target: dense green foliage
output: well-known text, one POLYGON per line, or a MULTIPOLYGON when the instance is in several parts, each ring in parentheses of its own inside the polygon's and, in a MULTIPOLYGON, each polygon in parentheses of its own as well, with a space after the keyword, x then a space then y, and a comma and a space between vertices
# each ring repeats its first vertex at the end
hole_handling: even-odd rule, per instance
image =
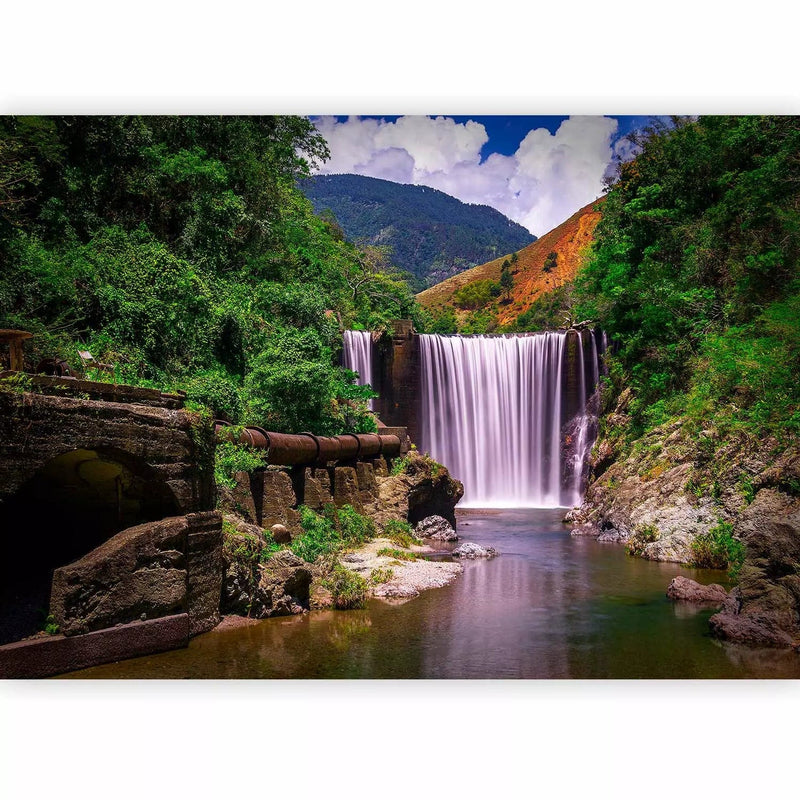
POLYGON ((332 554, 349 547, 355 547, 375 537, 376 532, 375 525, 369 517, 358 514, 352 506, 346 505, 338 509, 330 502, 325 507, 321 515, 305 506, 299 506, 303 534, 293 540, 290 546, 295 554, 307 561, 313 562, 320 556, 332 554))
POLYGON ((402 547, 407 548, 414 544, 420 544, 421 540, 416 537, 413 529, 409 523, 405 521, 397 519, 392 519, 387 522, 384 527, 384 536, 389 539, 394 543, 402 547))
POLYGON ((520 332, 562 329, 569 323, 565 320, 569 317, 572 303, 573 288, 571 284, 565 284, 541 295, 511 324, 502 328, 502 332, 520 332))
POLYGON ((493 302, 501 293, 501 284, 491 279, 484 279, 469 283, 457 290, 453 294, 453 301, 456 306, 462 309, 469 310, 474 310, 481 309, 493 302))
POLYGON ((684 415, 696 429, 713 425, 722 436, 735 427, 757 436, 769 431, 780 436, 800 432, 800 271, 800 122, 794 117, 704 117, 697 120, 676 119, 673 126, 652 127, 634 138, 640 152, 635 160, 621 165, 604 207, 593 255, 577 283, 578 313, 602 325, 617 345, 610 372, 615 385, 633 387, 631 434, 636 435, 674 416, 684 415))
POLYGON ((113 365, 113 375, 95 374, 96 378, 186 390, 190 400, 210 406, 217 416, 285 431, 312 430, 323 433, 370 429, 375 425, 365 408, 368 391, 351 386, 352 375, 338 366, 341 326, 376 328, 393 318, 419 314, 409 288, 377 255, 346 242, 337 226, 315 215, 295 184, 328 155, 326 143, 304 117, 120 117, 0 117, 0 327, 30 329, 36 336, 25 344, 29 368, 45 357, 65 357, 73 369, 80 368, 77 350, 89 350, 98 361, 113 365))
POLYGON ((466 204, 444 193, 428 187, 400 184, 373 178, 354 175, 319 175, 301 183, 301 187, 319 214, 330 210, 350 240, 386 245, 391 249, 393 263, 416 277, 415 290, 421 290, 469 268, 522 248, 536 240, 527 230, 488 206, 466 204))
POLYGON ((235 476, 236 472, 245 472, 250 473, 266 467, 266 459, 264 451, 231 442, 220 442, 215 449, 215 467, 214 472, 217 485, 233 489, 236 485, 235 476))
POLYGON ((721 521, 718 525, 712 528, 706 533, 697 535, 692 542, 692 557, 694 566, 715 569, 727 569, 731 578, 736 580, 744 562, 746 549, 743 542, 733 537, 733 524, 721 521))

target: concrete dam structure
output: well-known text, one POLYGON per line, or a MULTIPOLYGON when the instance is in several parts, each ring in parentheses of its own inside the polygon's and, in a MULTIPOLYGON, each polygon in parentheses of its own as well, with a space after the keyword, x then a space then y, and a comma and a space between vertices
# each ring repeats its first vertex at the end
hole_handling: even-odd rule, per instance
POLYGON ((416 446, 444 464, 465 486, 462 507, 567 507, 580 504, 586 483, 588 456, 596 436, 597 392, 607 340, 602 331, 585 329, 537 333, 471 336, 416 334, 410 321, 397 321, 391 336, 376 337, 368 332, 351 332, 345 339, 344 363, 360 374, 359 383, 368 383, 364 375, 372 376, 372 386, 379 396, 372 403, 377 416, 387 425, 405 425, 416 446))

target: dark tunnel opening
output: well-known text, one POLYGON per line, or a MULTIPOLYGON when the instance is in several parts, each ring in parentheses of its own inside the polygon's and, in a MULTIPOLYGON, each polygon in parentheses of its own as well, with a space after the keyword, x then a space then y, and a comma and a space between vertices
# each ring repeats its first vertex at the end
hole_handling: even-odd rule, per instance
POLYGON ((57 568, 79 559, 120 531, 137 524, 179 514, 175 499, 167 484, 143 461, 123 452, 98 449, 79 449, 64 453, 52 459, 0 507, 0 644, 16 641, 34 634, 43 629, 48 615, 53 572, 57 568))

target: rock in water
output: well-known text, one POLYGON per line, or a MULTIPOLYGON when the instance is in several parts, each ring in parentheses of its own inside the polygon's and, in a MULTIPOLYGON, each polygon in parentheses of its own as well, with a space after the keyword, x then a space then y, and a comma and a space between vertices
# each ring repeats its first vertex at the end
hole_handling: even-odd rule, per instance
POLYGON ((728 596, 726 590, 719 584, 704 585, 683 576, 676 576, 669 585, 666 592, 667 597, 672 600, 701 604, 712 604, 722 607, 728 596))
POLYGON ((492 547, 485 548, 475 543, 465 542, 460 545, 452 551, 452 555, 458 558, 491 558, 498 555, 497 550, 492 547))
POLYGON ((454 529, 446 519, 438 515, 432 515, 425 518, 418 523, 415 528, 415 533, 418 537, 442 541, 457 541, 459 537, 454 529))

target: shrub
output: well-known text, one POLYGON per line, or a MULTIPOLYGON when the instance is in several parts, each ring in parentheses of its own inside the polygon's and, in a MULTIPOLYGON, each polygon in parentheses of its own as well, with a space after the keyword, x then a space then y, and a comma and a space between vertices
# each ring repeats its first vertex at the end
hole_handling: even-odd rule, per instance
POLYGON ((319 515, 304 505, 299 507, 303 532, 302 536, 295 538, 289 548, 298 556, 309 562, 313 562, 320 556, 335 553, 343 549, 362 544, 375 536, 375 526, 371 519, 360 514, 348 504, 339 509, 330 503, 325 506, 323 514, 319 515))
POLYGON ((396 476, 404 473, 409 463, 409 459, 407 455, 402 458, 395 460, 392 466, 391 473, 394 476, 396 476))
POLYGON ((737 579, 746 554, 745 544, 733 536, 733 524, 719 520, 719 524, 711 529, 706 533, 696 536, 692 543, 693 566, 714 569, 727 569, 731 578, 737 579))
POLYGON ((389 582, 394 576, 394 570, 388 567, 384 568, 373 568, 368 579, 369 584, 375 586, 389 582))
POLYGON ((215 451, 215 464, 214 471, 217 484, 233 489, 236 484, 234 476, 238 472, 243 471, 249 473, 259 469, 263 469, 266 465, 266 454, 262 451, 256 450, 244 445, 231 442, 222 442, 217 445, 215 451))
POLYGON ((476 281, 467 284, 454 292, 452 298, 455 305, 462 309, 471 310, 476 310, 484 307, 490 303, 494 298, 499 296, 501 292, 501 287, 497 282, 490 279, 476 281))
POLYGON ((371 518, 360 514, 351 505, 345 505, 338 510, 331 505, 330 507, 333 511, 338 522, 341 538, 350 546, 361 544, 375 537, 376 533, 375 525, 371 518))
POLYGON ((751 476, 745 473, 743 473, 740 477, 738 485, 739 490, 743 496, 746 504, 750 505, 755 498, 756 490, 753 484, 751 476))
POLYGON ((46 634, 53 635, 60 633, 60 627, 56 621, 53 615, 47 615, 42 629, 46 634))
MULTIPOLYGON (((393 463, 391 474, 398 475, 405 473, 412 474, 419 471, 418 460, 413 461, 408 454, 393 463)), ((426 452, 422 457, 422 464, 431 474, 435 478, 446 468, 432 458, 426 452)), ((411 450, 416 452, 416 448, 412 443, 411 450)))
POLYGON ((420 540, 414 536, 413 529, 410 524, 404 521, 394 519, 388 521, 384 528, 384 535, 396 544, 402 547, 407 548, 414 544, 420 543, 420 540))
POLYGON ((416 553, 403 551, 395 548, 384 547, 378 550, 377 554, 380 558, 382 556, 400 560, 413 561, 418 559, 416 553))
POLYGON ((0 378, 0 391, 18 394, 22 394, 32 390, 32 381, 29 375, 22 373, 12 373, 4 377, 0 378))
POLYGON ((337 563, 322 583, 332 594, 334 608, 342 610, 360 608, 364 606, 367 598, 368 586, 367 582, 362 576, 343 567, 337 563))
POLYGON ((336 529, 329 516, 321 516, 302 504, 299 508, 301 526, 303 530, 303 534, 292 541, 290 548, 295 554, 309 562, 315 561, 319 556, 335 552, 344 546, 336 529))
POLYGON ((224 419, 230 422, 239 422, 242 414, 242 403, 239 391, 233 380, 219 372, 207 372, 196 375, 185 386, 188 401, 204 405, 212 410, 216 418, 224 419))

